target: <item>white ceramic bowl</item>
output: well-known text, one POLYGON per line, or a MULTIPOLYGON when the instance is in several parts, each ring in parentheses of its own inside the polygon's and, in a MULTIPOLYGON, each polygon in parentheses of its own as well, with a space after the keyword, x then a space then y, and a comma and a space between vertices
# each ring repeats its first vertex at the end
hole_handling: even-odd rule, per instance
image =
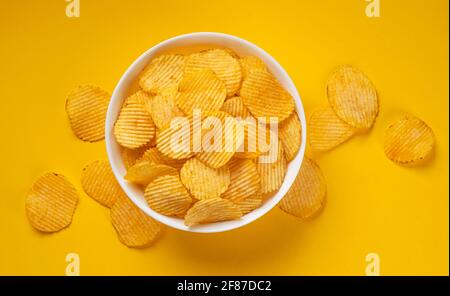
POLYGON ((306 139, 306 130, 304 109, 298 92, 293 82, 286 72, 276 60, 259 47, 247 41, 237 37, 220 33, 200 32, 177 36, 162 42, 153 47, 140 56, 125 72, 118 83, 112 95, 107 114, 105 136, 107 152, 111 167, 121 187, 133 202, 148 215, 168 226, 182 230, 192 232, 213 233, 235 229, 245 225, 261 217, 273 208, 280 201, 290 188, 300 168, 304 156, 306 139), (139 74, 151 59, 164 53, 196 52, 197 50, 213 47, 226 47, 236 52, 239 56, 252 55, 256 56, 264 61, 268 68, 288 92, 293 96, 302 127, 302 144, 296 157, 289 163, 284 181, 279 191, 266 201, 262 206, 247 214, 238 220, 219 222, 190 227, 184 226, 184 220, 159 214, 151 209, 147 204, 140 188, 124 180, 124 176, 126 172, 121 155, 121 149, 113 134, 113 128, 123 102, 126 97, 136 89, 136 81, 139 74))

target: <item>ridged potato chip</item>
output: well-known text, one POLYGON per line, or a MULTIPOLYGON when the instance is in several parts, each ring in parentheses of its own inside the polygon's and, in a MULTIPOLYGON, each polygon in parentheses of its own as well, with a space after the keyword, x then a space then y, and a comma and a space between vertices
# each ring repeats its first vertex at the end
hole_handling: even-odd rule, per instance
MULTIPOLYGON (((261 178, 261 194, 265 194, 273 192, 279 189, 283 182, 287 169, 287 163, 284 154, 280 148, 281 152, 277 157, 277 161, 266 163, 256 160, 256 164, 257 170, 261 178)), ((277 145, 280 147, 282 145, 277 145)))
POLYGON ((180 111, 176 105, 174 95, 170 94, 166 95, 158 95, 154 97, 151 101, 151 115, 154 122, 158 129, 163 130, 169 126, 172 118, 179 116, 184 116, 183 112, 180 111))
POLYGON ((336 114, 340 118, 351 126, 357 128, 362 128, 366 129, 372 126, 378 114, 379 108, 377 93, 375 87, 364 73, 357 69, 348 65, 343 65, 330 75, 327 85, 327 93, 329 102, 336 114))
POLYGON ((104 137, 106 114, 108 107, 110 98, 110 94, 98 87, 88 85, 80 86, 75 90, 70 93, 66 101, 65 109, 69 119, 72 130, 78 138, 84 141, 93 142, 102 140, 104 137))
POLYGON ((56 232, 70 225, 75 210, 79 199, 77 192, 73 185, 62 175, 54 173, 47 173, 37 179, 28 193, 25 204, 27 217, 31 225, 36 229, 43 232, 56 232))
POLYGON ((138 91, 131 95, 126 98, 124 103, 123 106, 125 106, 131 103, 138 103, 143 105, 148 114, 151 114, 151 103, 154 97, 151 96, 144 91, 142 90, 138 90, 138 91))
POLYGON ((282 122, 279 128, 279 137, 283 147, 285 154, 286 160, 289 162, 294 159, 298 152, 301 145, 301 139, 302 133, 300 120, 297 113, 293 112, 286 120, 282 122))
POLYGON ((265 64, 262 60, 255 56, 247 56, 240 58, 240 62, 242 73, 242 75, 244 80, 248 77, 250 72, 256 69, 256 70, 260 70, 267 71, 266 65, 265 64))
POLYGON ((199 224, 210 223, 222 221, 239 219, 242 215, 242 213, 239 209, 234 203, 228 200, 220 198, 213 198, 209 199, 201 200, 195 203, 188 211, 185 217, 185 226, 193 226, 199 224))
POLYGON ((145 152, 141 158, 136 161, 138 162, 148 160, 155 164, 164 164, 170 166, 179 170, 182 167, 186 160, 184 159, 172 159, 164 155, 160 152, 158 151, 156 147, 152 147, 146 151, 145 152))
POLYGON ((133 183, 146 186, 155 179, 160 176, 165 175, 178 175, 178 171, 174 168, 166 165, 160 164, 155 164, 149 161, 141 161, 129 168, 125 176, 126 180, 133 183))
POLYGON ((176 90, 183 76, 185 57, 181 55, 173 55, 163 55, 152 60, 146 67, 140 75, 139 82, 140 87, 145 91, 153 94, 157 94, 166 91, 176 90))
POLYGON ((340 119, 335 113, 331 107, 327 106, 316 110, 311 115, 309 123, 309 141, 311 149, 317 151, 326 151, 336 147, 350 138, 358 131, 340 119))
POLYGON ((229 164, 230 174, 230 185, 227 190, 221 196, 222 198, 230 200, 234 202, 239 202, 249 198, 256 195, 260 192, 261 188, 261 183, 260 176, 258 172, 255 164, 252 160, 244 159, 235 159, 229 164))
POLYGON ((240 86, 242 77, 241 68, 238 60, 231 55, 227 50, 219 49, 212 49, 189 55, 186 60, 185 74, 189 75, 200 69, 209 69, 213 71, 221 81, 225 82, 227 96, 231 96, 237 93, 240 86))
POLYGON ((241 146, 237 151, 234 156, 235 158, 246 159, 254 159, 269 151, 270 147, 268 144, 270 139, 269 135, 270 131, 268 127, 261 124, 255 119, 251 120, 240 121, 244 128, 244 140, 241 146))
POLYGON ((243 200, 242 201, 234 202, 238 207, 242 213, 244 215, 258 208, 262 205, 262 200, 263 202, 262 196, 260 192, 258 192, 258 193, 243 200))
POLYGON ((203 112, 218 111, 222 106, 226 97, 226 89, 225 85, 211 69, 202 69, 194 71, 185 74, 179 86, 179 91, 175 98, 176 103, 180 110, 187 115, 191 115, 194 109, 200 110, 203 112))
POLYGON ((102 205, 111 208, 119 197, 125 196, 114 175, 108 162, 107 161, 97 160, 84 167, 81 176, 81 185, 86 194, 102 205))
POLYGON ((227 165, 224 166, 218 169, 211 168, 206 165, 196 158, 188 159, 181 169, 180 173, 181 181, 193 197, 199 200, 208 199, 219 197, 222 193, 226 191, 230 183, 230 171, 227 165))
POLYGON ((225 112, 221 111, 212 113, 204 118, 202 124, 202 151, 198 153, 196 157, 205 164, 213 168, 219 168, 225 165, 232 158, 236 151, 242 144, 244 140, 244 128, 236 119, 225 112))
POLYGON ((114 134, 117 141, 121 146, 132 149, 138 148, 147 144, 155 135, 155 129, 156 129, 150 114, 146 110, 144 105, 136 101, 131 101, 122 108, 114 127, 114 134))
POLYGON ((133 149, 123 148, 121 154, 126 170, 127 169, 132 166, 140 159, 144 156, 144 153, 149 149, 146 145, 136 149, 133 149))
POLYGON ((295 105, 292 97, 279 83, 271 73, 263 70, 255 69, 249 73, 247 79, 244 80, 240 91, 240 95, 245 105, 253 116, 260 120, 258 117, 276 117, 280 123, 287 118, 293 112, 295 105))
POLYGON ((111 221, 115 229, 119 239, 123 244, 129 247, 144 247, 149 245, 157 239, 162 229, 161 225, 156 221, 144 213, 127 198, 122 199, 118 199, 110 211, 111 221))
POLYGON ((435 138, 432 129, 424 122, 418 118, 410 115, 406 115, 394 123, 386 130, 384 140, 384 152, 388 158, 397 163, 406 165, 409 164, 414 164, 428 157, 434 149, 435 143, 435 138))
POLYGON ((195 155, 193 144, 194 131, 193 127, 194 123, 192 115, 188 118, 176 117, 172 119, 169 127, 162 131, 158 135, 156 147, 161 154, 168 158, 177 160, 186 159, 190 158, 195 155))
POLYGON ((283 198, 278 205, 283 211, 302 219, 307 219, 316 216, 321 210, 325 204, 326 192, 326 182, 319 166, 312 160, 305 156, 300 171, 287 194, 283 198))
POLYGON ((228 113, 233 116, 245 119, 249 116, 251 116, 248 110, 244 105, 241 98, 239 97, 233 97, 228 99, 224 102, 224 103, 221 110, 228 113))
POLYGON ((184 215, 191 205, 193 201, 188 192, 181 182, 178 175, 167 175, 156 178, 148 185, 145 190, 144 196, 149 206, 155 211, 164 215, 175 216, 180 216, 184 215))

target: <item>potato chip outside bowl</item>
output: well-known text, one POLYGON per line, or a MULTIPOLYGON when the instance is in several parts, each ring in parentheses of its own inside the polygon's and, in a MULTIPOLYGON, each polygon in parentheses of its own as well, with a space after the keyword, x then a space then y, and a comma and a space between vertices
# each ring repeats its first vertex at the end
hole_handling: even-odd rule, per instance
POLYGON ((107 114, 105 130, 105 139, 108 157, 112 169, 121 187, 131 200, 135 204, 148 215, 166 225, 177 229, 190 232, 209 233, 221 232, 239 228, 256 220, 271 210, 283 197, 287 193, 299 171, 304 156, 306 144, 306 122, 303 105, 299 94, 293 82, 287 73, 277 61, 266 52, 252 43, 241 38, 226 34, 211 32, 197 32, 173 37, 158 44, 144 53, 131 64, 119 81, 112 95, 107 114), (164 53, 183 53, 205 49, 214 47, 223 47, 231 49, 241 56, 252 55, 259 57, 282 85, 294 98, 296 110, 300 118, 302 129, 302 140, 300 149, 294 159, 289 163, 284 181, 278 192, 269 198, 258 208, 243 216, 238 220, 225 221, 188 227, 184 225, 183 219, 166 216, 156 212, 149 207, 145 199, 143 190, 137 185, 127 182, 124 178, 126 171, 125 165, 122 159, 121 149, 114 136, 114 124, 117 119, 123 102, 135 87, 138 76, 151 59, 164 53))

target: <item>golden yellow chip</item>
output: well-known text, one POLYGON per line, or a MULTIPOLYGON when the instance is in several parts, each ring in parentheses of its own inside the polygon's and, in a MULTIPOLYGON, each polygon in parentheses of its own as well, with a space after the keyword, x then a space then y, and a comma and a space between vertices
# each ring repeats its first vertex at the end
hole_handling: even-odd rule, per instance
POLYGON ((178 108, 175 103, 174 95, 170 94, 166 95, 158 95, 153 98, 151 102, 151 115, 154 122, 158 129, 163 130, 169 126, 172 118, 179 116, 184 116, 182 112, 178 108))
POLYGON ((180 110, 187 115, 191 115, 194 109, 200 110, 203 112, 215 111, 219 110, 222 106, 226 97, 226 89, 225 85, 211 69, 202 69, 201 70, 193 71, 185 75, 179 86, 179 91, 175 98, 176 103, 180 110))
POLYGON ((283 198, 278 205, 282 210, 290 214, 303 219, 311 218, 318 214, 325 204, 326 192, 326 182, 319 166, 312 160, 306 157, 305 156, 300 171, 287 194, 283 198))
POLYGON ((164 215, 175 216, 183 216, 192 204, 192 199, 187 190, 182 184, 178 175, 167 175, 159 177, 154 180, 146 187, 144 196, 149 206, 155 211, 164 215))
POLYGON ((240 121, 244 128, 244 141, 241 146, 235 154, 234 157, 244 159, 254 159, 267 152, 270 148, 269 143, 270 143, 270 139, 273 135, 270 130, 268 125, 264 125, 260 123, 255 119, 250 117, 244 121, 240 121))
POLYGON ((114 134, 117 141, 121 146, 132 149, 138 148, 147 144, 155 135, 155 126, 150 114, 146 110, 143 104, 136 101, 130 101, 127 105, 123 106, 114 127, 114 134))
POLYGON ((319 109, 313 112, 310 118, 309 125, 309 134, 308 134, 310 146, 313 150, 320 151, 324 151, 329 150, 339 145, 344 142, 355 134, 357 130, 340 119, 335 113, 331 107, 327 106, 319 109))
POLYGON ((138 103, 143 105, 148 114, 151 114, 151 103, 153 99, 153 97, 149 95, 145 92, 142 90, 138 91, 132 95, 128 96, 125 100, 123 106, 125 106, 131 103, 138 103))
POLYGON ((85 86, 80 86, 75 90, 70 93, 66 101, 65 109, 69 119, 72 130, 77 137, 83 141, 94 142, 104 139, 106 113, 108 108, 110 97, 109 93, 98 87, 87 85, 85 86))
POLYGON ((251 116, 248 110, 244 105, 241 98, 239 97, 233 97, 231 98, 226 100, 223 105, 221 110, 228 113, 233 116, 245 119, 249 116, 251 116))
POLYGON ((193 126, 194 124, 193 117, 191 116, 186 118, 182 117, 176 117, 172 119, 169 127, 162 131, 158 135, 156 147, 161 154, 168 158, 177 160, 186 159, 191 157, 195 155, 193 144, 194 130, 193 126))
POLYGON ((258 117, 264 118, 271 117, 277 117, 279 122, 281 122, 287 118, 293 112, 295 105, 292 97, 279 83, 271 73, 263 70, 255 69, 249 73, 248 77, 243 82, 240 94, 244 104, 253 116, 260 120, 258 117))
POLYGON ((104 206, 111 208, 118 198, 124 194, 113 173, 108 162, 106 161, 99 160, 91 163, 84 168, 81 175, 81 184, 86 194, 104 206))
MULTIPOLYGON (((265 194, 273 192, 279 189, 283 182, 287 169, 287 161, 281 148, 279 151, 276 161, 273 162, 262 162, 259 157, 256 161, 257 170, 260 175, 261 179, 261 194, 265 194)), ((268 161, 272 158, 269 157, 268 161)), ((282 147, 279 144, 278 147, 282 147)))
POLYGON ((248 77, 250 72, 256 69, 256 70, 260 70, 267 71, 266 65, 265 64, 262 60, 255 56, 244 56, 246 57, 242 57, 239 61, 241 66, 242 74, 244 80, 248 77))
POLYGON ((217 111, 204 118, 202 124, 202 151, 197 154, 197 158, 204 163, 213 168, 219 168, 225 165, 233 156, 236 150, 241 146, 244 141, 244 128, 236 119, 225 112, 221 111, 217 111))
POLYGON ((28 219, 31 225, 36 229, 43 232, 56 232, 70 225, 75 210, 79 199, 75 188, 64 176, 54 173, 47 173, 39 178, 33 185, 27 195, 25 207, 28 219))
POLYGON ((132 166, 140 159, 144 156, 144 153, 149 149, 146 145, 136 149, 133 149, 123 148, 121 153, 123 162, 124 162, 125 168, 127 169, 132 166))
POLYGON ((242 215, 242 213, 236 205, 232 202, 228 200, 220 198, 212 198, 210 199, 200 200, 191 207, 188 211, 185 217, 185 225, 191 226, 199 224, 210 223, 222 221, 239 219, 242 215))
POLYGON ((181 169, 180 173, 181 181, 193 197, 200 200, 220 197, 221 194, 226 191, 230 183, 230 172, 228 166, 226 165, 218 169, 211 168, 206 165, 196 158, 193 158, 186 161, 186 162, 181 169))
POLYGON ((127 198, 119 199, 110 210, 111 221, 117 233, 119 240, 125 245, 129 247, 144 247, 149 245, 155 241, 161 231, 161 225, 156 221, 144 213, 127 198))
POLYGON ((172 159, 168 157, 167 157, 160 152, 158 151, 156 147, 152 147, 146 151, 145 152, 140 159, 137 160, 137 162, 143 161, 147 160, 155 164, 164 164, 170 166, 179 170, 182 167, 186 160, 184 159, 172 159))
POLYGON ((349 65, 345 65, 338 68, 330 77, 327 84, 327 93, 329 102, 338 117, 353 127, 358 128, 370 128, 373 124, 378 114, 379 107, 377 93, 375 88, 371 82, 365 74, 359 70, 349 65))
POLYGON ((258 208, 262 205, 262 196, 260 192, 258 192, 258 193, 243 200, 242 201, 234 202, 238 207, 242 213, 244 215, 258 208))
POLYGON ((301 125, 299 118, 296 112, 294 112, 284 121, 283 121, 279 127, 279 137, 282 144, 287 162, 289 162, 294 159, 298 152, 301 145, 301 138, 302 134, 301 125))
POLYGON ((141 161, 129 168, 125 176, 126 180, 133 183, 146 186, 156 178, 163 175, 178 175, 178 171, 174 168, 166 165, 159 164, 155 164, 149 161, 141 161))
POLYGON ((235 159, 229 164, 230 174, 230 185, 227 190, 221 196, 222 198, 230 200, 234 202, 239 202, 256 195, 261 189, 261 183, 260 176, 258 172, 255 164, 252 160, 244 159, 235 159))
POLYGON ((406 115, 391 125, 386 131, 384 141, 384 151, 389 159, 400 164, 413 164, 428 157, 434 149, 435 143, 435 138, 432 129, 424 122, 418 118, 410 115, 406 115))
POLYGON ((186 60, 185 73, 188 75, 193 73, 200 69, 209 69, 213 71, 221 81, 225 82, 227 96, 231 96, 237 93, 240 86, 242 77, 241 68, 238 60, 231 55, 227 50, 219 49, 211 49, 189 55, 186 60))
POLYGON ((177 89, 178 86, 183 76, 183 73, 185 57, 181 55, 164 55, 154 59, 148 64, 139 77, 139 84, 142 89, 150 93, 157 94, 165 91, 177 89))

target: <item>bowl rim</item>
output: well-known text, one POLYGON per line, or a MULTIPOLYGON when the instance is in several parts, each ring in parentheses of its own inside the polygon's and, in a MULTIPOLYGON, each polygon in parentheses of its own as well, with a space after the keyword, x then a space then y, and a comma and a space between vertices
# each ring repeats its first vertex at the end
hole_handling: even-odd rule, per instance
MULTIPOLYGON (((113 91, 106 115, 105 126, 105 141, 108 160, 115 177, 129 199, 147 215, 160 222, 170 227, 189 232, 206 233, 212 233, 228 231, 242 227, 260 218, 273 209, 284 196, 291 186, 300 169, 304 156, 306 148, 306 119, 302 100, 294 83, 288 74, 284 69, 273 57, 260 47, 242 38, 223 33, 213 32, 195 32, 180 35, 167 39, 155 45, 143 53, 136 59, 132 63, 122 75, 113 91), (170 217, 158 213, 151 209, 147 204, 142 202, 129 187, 133 186, 124 180, 117 158, 123 167, 122 156, 114 151, 118 149, 112 146, 119 146, 114 137, 113 132, 114 123, 119 113, 113 109, 125 99, 123 93, 125 89, 129 88, 130 80, 130 76, 135 76, 136 68, 139 67, 141 73, 143 61, 149 60, 162 49, 174 43, 192 40, 198 39, 221 40, 227 40, 233 43, 239 43, 248 48, 264 61, 269 68, 272 67, 271 71, 279 81, 281 76, 287 85, 290 93, 293 97, 295 102, 295 110, 299 117, 302 129, 301 140, 301 146, 294 159, 289 163, 284 180, 280 188, 275 194, 264 201, 263 205, 240 218, 236 220, 217 222, 188 227, 184 225, 183 219, 170 217)), ((198 44, 212 42, 197 42, 198 44)))

